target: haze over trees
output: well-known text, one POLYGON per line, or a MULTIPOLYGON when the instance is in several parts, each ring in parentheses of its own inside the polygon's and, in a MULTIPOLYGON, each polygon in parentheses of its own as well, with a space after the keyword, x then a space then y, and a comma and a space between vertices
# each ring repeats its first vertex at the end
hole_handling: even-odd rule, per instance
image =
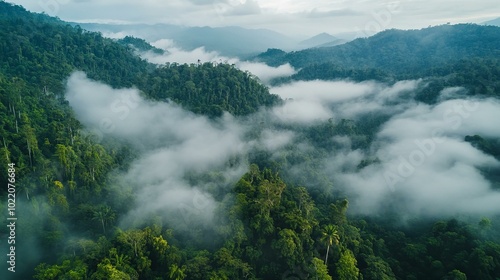
MULTIPOLYGON (((286 104, 294 104, 275 95, 253 75, 228 64, 216 62, 154 65, 136 55, 137 51, 159 51, 143 40, 129 37, 116 41, 45 15, 31 13, 2 1, 0 5, 0 182, 7 185, 7 163, 16 162, 19 223, 16 279, 382 279, 497 279, 500 274, 500 218, 493 209, 487 217, 472 213, 442 217, 413 215, 397 209, 400 204, 411 204, 401 191, 383 200, 381 210, 367 215, 353 209, 364 205, 350 203, 356 194, 354 185, 343 189, 339 172, 365 177, 385 159, 369 152, 385 144, 377 138, 381 130, 390 135, 392 112, 373 113, 368 105, 362 108, 365 114, 300 122, 284 118, 302 113, 287 110, 286 104), (90 133, 68 98, 69 84, 75 71, 84 71, 88 79, 112 92, 131 88, 140 95, 140 103, 150 115, 183 120, 169 131, 160 125, 158 131, 140 130, 144 135, 139 144, 111 133, 100 140, 90 133), (198 150, 184 149, 197 140, 186 129, 196 127, 202 135, 198 150), (210 144, 219 141, 233 149, 226 153, 211 150, 210 144), (178 209, 161 208, 173 200, 193 201, 193 205, 181 204, 178 209), (173 187, 178 198, 170 200, 160 191, 167 187, 173 187), (176 158, 177 162, 168 170, 160 156, 176 158), (225 162, 215 164, 206 159, 214 153, 225 162), (178 176, 163 185, 163 174, 178 176), (143 193, 153 185, 159 192, 143 193), (158 135, 158 140, 145 138, 150 135, 158 135), (168 114, 163 109, 182 113, 168 114), (214 142, 211 132, 220 137, 214 142), (166 201, 158 206, 157 199, 166 201)), ((498 99, 500 28, 470 25, 456 25, 413 31, 390 30, 340 46, 287 53, 272 49, 258 57, 273 66, 288 62, 302 69, 295 75, 275 82, 282 85, 294 81, 351 79, 365 82, 357 87, 382 89, 376 93, 357 93, 363 98, 396 92, 413 92, 384 107, 396 110, 419 102, 416 109, 439 109, 441 89, 462 86, 457 96, 476 96, 496 106, 498 99), (424 77, 423 86, 418 82, 399 82, 424 77), (425 38, 428 45, 415 44, 425 38)), ((487 158, 474 174, 491 182, 493 194, 500 189, 497 163, 500 158, 500 145, 495 133, 483 134, 479 133, 456 137, 487 158)), ((7 209, 7 190, 0 190, 0 209, 7 209)), ((135 121, 127 118, 129 134, 138 130, 135 121)), ((0 273, 2 279, 13 276, 3 269, 0 273)), ((6 236, 7 228, 1 227, 1 236, 6 236)), ((6 210, 0 216, 6 221, 6 210)), ((144 128, 153 123, 140 123, 144 128)))

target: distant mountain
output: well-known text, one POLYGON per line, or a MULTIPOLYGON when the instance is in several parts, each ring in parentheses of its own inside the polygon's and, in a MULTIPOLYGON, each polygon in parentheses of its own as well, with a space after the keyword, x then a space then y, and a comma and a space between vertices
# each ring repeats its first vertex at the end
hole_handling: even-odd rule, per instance
POLYGON ((343 44, 349 41, 343 39, 337 38, 334 40, 317 46, 315 46, 319 48, 326 47, 331 47, 343 44))
POLYGON ((295 41, 282 34, 266 29, 247 29, 239 27, 221 27, 217 28, 207 27, 190 27, 173 38, 180 46, 192 49, 202 46, 211 51, 217 51, 224 55, 232 55, 239 56, 252 53, 257 53, 267 49, 268 47, 283 48, 288 49, 294 45, 295 41))
POLYGON ((380 70, 398 73, 405 71, 409 72, 420 69, 460 60, 464 58, 495 58, 500 57, 500 27, 469 24, 461 24, 459 25, 446 25, 416 30, 387 30, 368 38, 361 38, 342 45, 332 47, 311 49, 286 53, 271 50, 271 53, 265 53, 258 55, 255 59, 275 66, 288 63, 297 68, 301 68, 316 64, 327 63, 333 63, 341 67, 354 68, 376 68, 380 70))
POLYGON ((122 36, 127 35, 143 38, 151 42, 162 39, 171 39, 181 48, 187 50, 192 50, 203 46, 209 51, 216 51, 223 55, 230 56, 242 56, 259 53, 264 51, 268 48, 279 48, 289 50, 294 49, 297 41, 280 33, 265 29, 248 29, 240 27, 188 27, 165 24, 157 24, 153 25, 141 24, 128 25, 118 24, 110 24, 78 23, 81 27, 88 30, 101 32, 105 35, 112 33, 117 33, 122 36))
POLYGON ((159 53, 163 51, 150 46, 145 40, 129 37, 117 41, 105 38, 98 33, 86 31, 78 26, 72 26, 67 23, 43 14, 30 13, 20 6, 16 6, 0 1, 0 42, 12 42, 8 44, 0 44, 0 93, 4 77, 18 79, 30 87, 33 93, 43 90, 61 96, 64 91, 64 81, 72 72, 77 70, 85 72, 89 78, 103 82, 117 88, 135 86, 148 97, 164 100, 168 98, 187 109, 197 113, 215 116, 227 111, 235 115, 253 113, 263 106, 275 104, 279 98, 270 94, 267 88, 254 79, 250 79, 249 74, 226 64, 213 65, 209 63, 198 65, 185 65, 173 64, 163 69, 148 63, 134 54, 134 50, 145 50, 159 53), (235 86, 240 86, 241 90, 236 91, 225 85, 230 82, 235 86), (199 98, 198 93, 207 96, 215 95, 206 99, 199 98), (189 88, 183 86, 187 81, 191 82, 189 88), (178 73, 172 76, 169 71, 178 73), (188 94, 188 90, 196 91, 188 94))
POLYGON ((150 51, 160 55, 165 54, 165 50, 154 47, 143 39, 133 37, 129 36, 124 37, 124 38, 117 40, 118 43, 128 47, 130 47, 138 51, 143 51, 141 52, 150 51))
POLYGON ((322 33, 317 35, 306 40, 302 41, 298 44, 299 49, 304 49, 317 47, 330 46, 337 45, 343 43, 345 43, 345 41, 338 38, 332 35, 326 33, 322 33))
POLYGON ((498 18, 488 21, 481 23, 484 25, 500 26, 500 18, 498 18))
POLYGON ((271 82, 275 85, 296 80, 329 80, 348 79, 356 81, 376 80, 387 83, 392 83, 396 81, 412 79, 425 79, 427 86, 421 91, 416 94, 416 99, 423 102, 432 103, 437 101, 438 93, 448 87, 463 87, 467 89, 467 94, 499 97, 500 93, 500 27, 468 24, 447 25, 417 30, 404 31, 400 30, 387 30, 369 38, 359 39, 336 47, 310 49, 288 53, 278 49, 271 49, 257 56, 256 60, 263 61, 270 65, 280 65, 284 63, 289 63, 300 70, 292 76, 277 79, 271 82))

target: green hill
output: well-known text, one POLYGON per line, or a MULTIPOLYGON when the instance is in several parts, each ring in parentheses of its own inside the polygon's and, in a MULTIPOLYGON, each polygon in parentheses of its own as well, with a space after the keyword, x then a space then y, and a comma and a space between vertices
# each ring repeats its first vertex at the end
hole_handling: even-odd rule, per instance
MULTIPOLYGON (((25 9, 0 1, 0 182, 0 217, 4 222, 0 234, 5 245, 11 232, 6 226, 12 195, 16 197, 16 274, 7 271, 7 246, 2 246, 0 279, 193 279, 321 279, 496 279, 500 273, 499 217, 492 219, 471 217, 469 225, 455 220, 410 220, 411 226, 398 226, 393 212, 378 218, 348 216, 349 202, 339 192, 335 182, 325 177, 322 161, 336 152, 344 153, 337 140, 354 135, 352 145, 356 153, 364 149, 374 129, 383 122, 383 116, 357 121, 343 119, 338 122, 332 119, 310 126, 277 123, 257 118, 235 120, 248 123, 248 146, 259 146, 264 135, 282 131, 296 133, 306 145, 297 146, 289 144, 278 154, 260 146, 240 157, 226 155, 229 176, 246 173, 234 183, 226 182, 225 174, 210 165, 209 171, 199 170, 198 160, 203 161, 203 151, 224 158, 218 150, 200 151, 194 148, 205 145, 205 130, 175 122, 180 130, 199 129, 193 132, 203 140, 187 147, 173 139, 167 152, 180 150, 186 158, 174 156, 170 173, 156 160, 150 161, 153 171, 128 173, 137 162, 139 151, 114 139, 105 139, 101 144, 82 132, 83 128, 65 98, 65 81, 71 73, 77 70, 86 72, 89 78, 108 84, 115 88, 136 87, 145 98, 158 102, 173 100, 189 111, 216 118, 225 111, 241 116, 253 113, 263 106, 272 106, 282 101, 250 74, 227 64, 178 64, 152 65, 134 55, 135 48, 150 49, 145 41, 132 38, 117 42, 45 15, 29 13, 25 9), (177 180, 158 183, 163 172, 169 177, 179 176, 181 183, 196 191, 201 184, 213 198, 213 205, 206 205, 203 196, 186 197, 193 205, 181 205, 179 211, 148 205, 155 195, 167 206, 177 199, 177 180), (300 166, 295 182, 289 182, 281 168, 287 165, 300 166), (213 210, 214 217, 205 223, 190 223, 191 217, 201 218, 213 210), (129 175, 148 178, 147 182, 134 187, 129 175), (137 215, 139 224, 124 225, 124 218, 137 215), (142 190, 158 186, 157 191, 141 198, 142 190), (176 192, 166 194, 163 183, 168 183, 176 192), (178 160, 185 166, 192 164, 192 169, 180 170, 178 160), (174 217, 186 230, 179 230, 178 224, 166 218, 174 217), (16 185, 16 192, 8 191, 9 183, 16 185), (245 166, 249 162, 247 171, 233 170, 245 166)), ((481 57, 463 63, 462 68, 471 70, 481 86, 494 87, 489 82, 499 74, 485 69, 495 69, 494 51, 481 50, 481 57), (485 64, 487 68, 477 68, 478 63, 485 64)), ((427 70, 433 75, 461 83, 469 78, 453 71, 454 62, 444 63, 427 70)), ((483 151, 498 157, 499 144, 492 140, 473 134, 464 139, 483 151)), ((385 65, 371 64, 379 72, 365 72, 378 78, 396 74, 387 60, 385 65)), ((275 50, 266 54, 269 59, 286 61, 290 54, 275 50)), ((377 157, 359 162, 358 169, 377 163, 377 157)), ((163 157, 166 151, 155 149, 147 152, 148 156, 163 157)), ((363 79, 363 73, 347 72, 342 75, 363 79)), ((200 126, 223 126, 218 122, 202 121, 200 126)), ((219 142, 218 132, 207 136, 219 142)), ((492 168, 486 176, 498 178, 492 168)), ((391 208, 393 200, 387 199, 385 207, 391 208)), ((188 132, 184 142, 194 141, 188 132)), ((228 145, 227 140, 221 140, 220 146, 228 145)), ((336 73, 341 76, 342 66, 336 73)))
MULTIPOLYGON (((116 88, 137 86, 146 99, 174 100, 187 109, 212 117, 220 116, 224 110, 238 116, 256 111, 262 106, 270 106, 279 102, 279 98, 271 94, 256 78, 229 65, 220 64, 186 65, 173 64, 158 68, 135 55, 133 48, 103 37, 100 33, 90 32, 42 14, 29 13, 24 8, 0 1, 0 132, 2 137, 0 152, 0 182, 6 187, 8 180, 8 163, 15 162, 18 189, 18 195, 19 213, 24 216, 23 226, 18 229, 18 238, 25 242, 18 245, 18 253, 25 256, 23 263, 18 265, 18 279, 32 279, 33 269, 42 258, 49 263, 59 257, 54 251, 61 250, 69 230, 85 234, 89 231, 87 223, 78 221, 83 213, 90 213, 99 209, 100 205, 109 203, 106 196, 109 186, 106 179, 110 171, 116 168, 125 168, 131 159, 131 152, 129 148, 95 143, 90 137, 80 132, 83 128, 65 99, 65 81, 72 72, 78 70, 86 72, 89 78, 106 83, 116 88), (30 246, 38 250, 30 252, 30 246)), ((0 191, 2 209, 7 209, 7 188, 0 191)), ((0 231, 2 237, 6 232, 5 228, 0 231)))
POLYGON ((400 80, 426 78, 431 84, 418 96, 422 101, 433 102, 440 90, 446 87, 463 86, 467 88, 472 96, 476 94, 494 96, 500 96, 500 27, 475 25, 471 24, 437 26, 420 30, 387 30, 368 38, 358 39, 343 45, 327 48, 320 48, 288 53, 275 49, 271 49, 255 58, 271 65, 279 65, 285 63, 290 63, 301 70, 290 77, 278 79, 273 83, 284 83, 293 80, 311 80, 320 79, 325 80, 350 79, 355 81, 374 80, 391 83, 400 80))
MULTIPOLYGON (((99 33, 82 30, 79 26, 74 27, 59 20, 42 15, 30 14, 21 7, 1 2, 0 9, 2 30, 0 32, 0 71, 7 78, 21 78, 29 85, 37 87, 39 91, 46 90, 58 94, 63 94, 63 82, 72 71, 79 70, 86 72, 89 78, 101 81, 116 87, 144 86, 139 88, 147 96, 151 95, 143 80, 150 80, 150 74, 156 67, 148 63, 136 56, 128 45, 131 39, 119 41, 121 44, 103 37, 99 33)), ((255 79, 236 69, 232 71, 223 71, 228 65, 217 65, 217 67, 191 67, 191 71, 203 73, 222 70, 216 75, 219 79, 215 86, 224 85, 221 89, 215 88, 210 92, 204 90, 203 94, 209 95, 216 91, 221 91, 226 95, 231 95, 231 100, 225 100, 213 98, 206 98, 193 104, 193 99, 186 98, 188 95, 183 87, 175 87, 167 81, 156 81, 176 91, 169 90, 167 94, 160 94, 164 97, 173 97, 180 104, 188 108, 197 107, 196 111, 200 113, 211 112, 214 105, 220 107, 220 111, 224 110, 237 115, 255 112, 261 106, 269 106, 278 101, 278 97, 270 95, 266 88, 255 79), (232 84, 239 87, 238 92, 225 86, 227 80, 235 80, 232 84), (239 111, 236 107, 245 108, 239 111)), ((192 80, 190 76, 182 76, 181 84, 192 81, 198 90, 207 83, 215 80, 199 80, 208 75, 197 75, 198 79, 192 80)), ((180 70, 185 69, 186 65, 171 64, 172 71, 176 69, 180 70)), ((155 84, 148 83, 147 87, 155 87, 155 84)), ((133 43, 138 44, 137 38, 133 43)), ((144 49, 145 42, 141 42, 144 49)))
POLYGON ((309 49, 275 56, 264 53, 255 58, 273 65, 279 65, 287 62, 298 68, 306 67, 315 64, 330 62, 342 67, 351 68, 375 68, 392 72, 404 71, 409 72, 432 66, 461 60, 465 57, 495 58, 500 56, 500 27, 484 26, 469 24, 462 24, 458 25, 447 25, 432 27, 426 29, 405 31, 401 30, 386 30, 368 38, 361 38, 342 45, 325 48, 309 49))

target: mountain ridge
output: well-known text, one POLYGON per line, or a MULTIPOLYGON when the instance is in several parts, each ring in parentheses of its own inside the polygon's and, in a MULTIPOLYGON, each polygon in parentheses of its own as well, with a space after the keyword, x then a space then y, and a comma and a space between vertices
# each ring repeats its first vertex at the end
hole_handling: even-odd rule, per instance
POLYGON ((152 42, 162 39, 172 39, 178 47, 189 51, 203 46, 208 51, 214 51, 226 56, 235 56, 240 57, 258 53, 266 50, 269 46, 274 47, 288 49, 294 49, 296 45, 296 40, 275 31, 267 29, 251 29, 235 26, 218 27, 200 26, 195 26, 191 27, 166 24, 153 24, 155 25, 142 24, 120 25, 116 24, 74 23, 90 30, 105 33, 121 33, 145 39, 150 42, 152 42))
POLYGON ((493 19, 482 23, 482 25, 489 25, 496 26, 500 26, 500 16, 499 18, 493 19))
POLYGON ((323 32, 300 42, 298 43, 298 47, 304 49, 318 47, 326 46, 333 43, 334 44, 339 44, 347 41, 338 38, 332 35, 325 32, 323 32))
POLYGON ((403 68, 412 71, 416 68, 459 60, 463 57, 500 57, 500 28, 492 26, 483 26, 471 24, 460 24, 458 25, 445 25, 415 30, 399 30, 393 29, 384 31, 367 38, 360 38, 344 44, 337 46, 282 53, 278 55, 270 55, 265 52, 258 55, 254 59, 274 66, 289 63, 293 66, 299 68, 327 62, 335 63, 343 67, 351 67, 380 68, 381 70, 398 71, 403 68))

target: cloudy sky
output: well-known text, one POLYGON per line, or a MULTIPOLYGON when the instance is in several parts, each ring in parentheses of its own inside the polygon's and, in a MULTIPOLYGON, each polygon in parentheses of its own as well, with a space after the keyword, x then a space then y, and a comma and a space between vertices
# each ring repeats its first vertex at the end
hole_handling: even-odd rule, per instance
POLYGON ((387 28, 419 28, 448 23, 473 22, 477 23, 500 17, 500 7, 497 0, 441 0, 437 1, 427 0, 325 0, 275 0, 271 1, 261 0, 144 0, 140 1, 132 0, 6 0, 10 2, 21 5, 31 11, 47 13, 68 21, 156 23, 170 23, 191 26, 222 26, 235 25, 250 28, 267 28, 291 35, 312 35, 322 32, 327 32, 332 34, 346 32, 365 32, 380 31, 387 28))

